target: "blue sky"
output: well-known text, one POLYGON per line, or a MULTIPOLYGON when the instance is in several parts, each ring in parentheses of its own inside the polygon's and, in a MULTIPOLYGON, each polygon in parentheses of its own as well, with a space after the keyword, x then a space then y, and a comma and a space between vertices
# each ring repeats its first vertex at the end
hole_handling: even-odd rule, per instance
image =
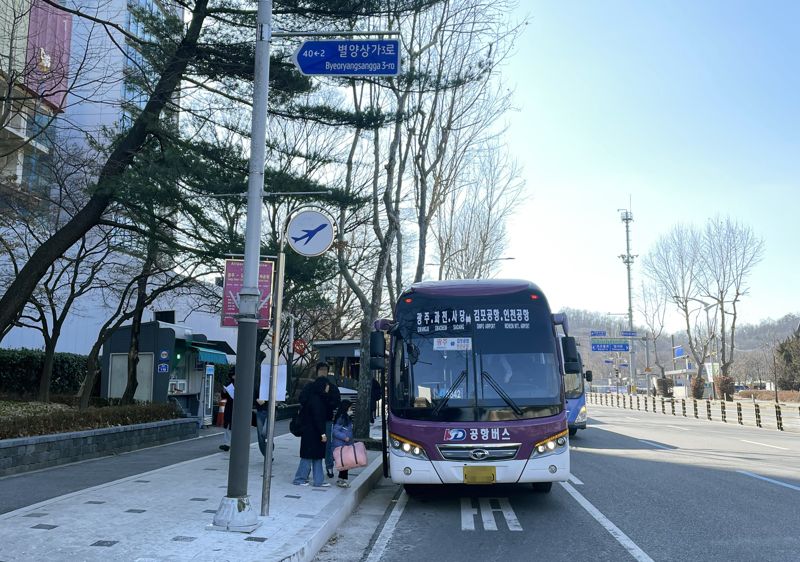
MULTIPOLYGON (((726 214, 750 225, 766 244, 765 258, 751 277, 751 292, 742 305, 740 319, 748 323, 800 312, 800 28, 800 1, 581 1, 523 2, 515 17, 530 19, 502 76, 515 91, 515 112, 509 116, 508 149, 521 162, 528 196, 509 224, 510 245, 500 275, 528 278, 542 286, 555 309, 565 306, 607 312, 627 310, 626 273, 619 256, 625 249, 624 228, 617 211, 631 202, 633 253, 643 257, 656 239, 680 221, 701 225, 709 215, 726 214)), ((634 285, 642 280, 638 264, 634 270, 634 285)))

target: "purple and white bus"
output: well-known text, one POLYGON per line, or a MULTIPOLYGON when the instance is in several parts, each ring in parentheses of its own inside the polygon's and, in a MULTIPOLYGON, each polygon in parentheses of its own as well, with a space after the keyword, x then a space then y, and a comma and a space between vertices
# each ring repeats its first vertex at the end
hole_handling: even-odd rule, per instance
POLYGON ((570 473, 567 418, 563 380, 564 373, 581 372, 575 342, 569 335, 565 315, 552 314, 544 294, 534 283, 518 280, 460 280, 416 283, 406 290, 397 301, 394 320, 378 320, 371 344, 373 367, 388 361, 385 372, 388 407, 384 437, 385 474, 414 491, 417 484, 465 484, 532 483, 536 491, 549 492, 553 481, 566 481, 570 473), (383 331, 390 335, 387 355, 383 331), (556 334, 559 324, 566 336, 556 334))

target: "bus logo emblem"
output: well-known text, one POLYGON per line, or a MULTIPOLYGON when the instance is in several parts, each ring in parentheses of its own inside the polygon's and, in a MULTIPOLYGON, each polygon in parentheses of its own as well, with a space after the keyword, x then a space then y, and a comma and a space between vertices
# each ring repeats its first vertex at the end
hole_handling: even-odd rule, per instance
POLYGON ((486 459, 489 455, 488 451, 484 449, 475 449, 470 452, 470 457, 474 460, 478 461, 486 459))
POLYGON ((463 429, 446 429, 444 435, 444 441, 464 441, 466 438, 466 431, 463 429))

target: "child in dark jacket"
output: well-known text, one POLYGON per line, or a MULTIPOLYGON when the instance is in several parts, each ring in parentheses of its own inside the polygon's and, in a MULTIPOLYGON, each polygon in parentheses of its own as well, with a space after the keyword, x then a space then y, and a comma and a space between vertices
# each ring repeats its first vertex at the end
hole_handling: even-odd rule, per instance
MULTIPOLYGON (((332 448, 350 444, 353 442, 353 425, 350 412, 352 405, 350 401, 345 399, 341 401, 334 422, 332 433, 332 448)), ((337 486, 345 488, 349 488, 348 475, 348 470, 338 472, 337 486)))

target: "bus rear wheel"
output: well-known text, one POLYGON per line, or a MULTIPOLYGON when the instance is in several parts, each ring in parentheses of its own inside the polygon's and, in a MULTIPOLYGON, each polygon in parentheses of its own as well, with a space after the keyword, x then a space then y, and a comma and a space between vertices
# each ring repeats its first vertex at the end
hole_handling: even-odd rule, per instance
POLYGON ((569 428, 569 437, 573 437, 577 434, 578 428, 569 428))
POLYGON ((552 486, 553 482, 536 482, 531 484, 534 492, 539 493, 550 493, 552 486))

